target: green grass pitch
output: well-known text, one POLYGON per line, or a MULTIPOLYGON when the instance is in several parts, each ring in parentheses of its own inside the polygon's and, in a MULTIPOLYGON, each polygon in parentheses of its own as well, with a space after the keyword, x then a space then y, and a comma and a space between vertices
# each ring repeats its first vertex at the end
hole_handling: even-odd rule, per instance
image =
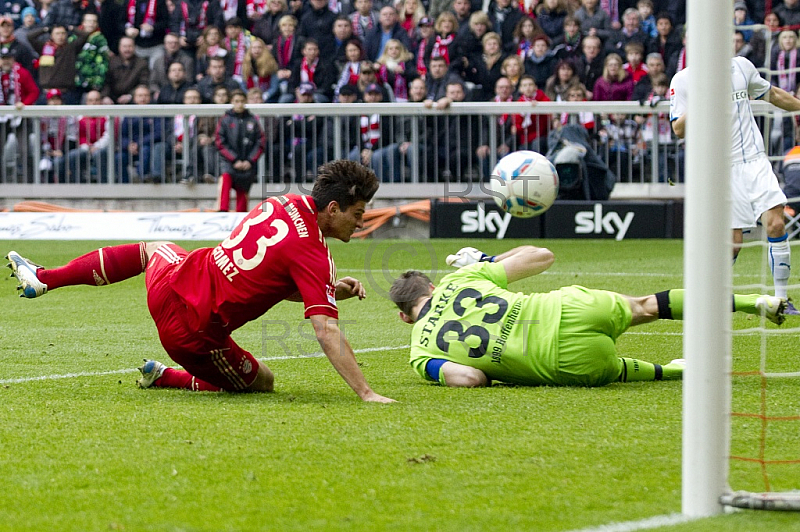
MULTIPOLYGON (((373 241, 330 244, 341 276, 350 275, 367 282, 368 299, 342 301, 340 318, 369 383, 378 392, 400 401, 392 405, 362 404, 322 356, 297 303, 283 303, 234 334, 235 339, 274 369, 277 392, 266 395, 236 395, 135 388, 136 367, 144 357, 167 361, 146 308, 143 276, 111 287, 63 288, 31 302, 16 298, 14 279, 1 281, 0 373, 0 530, 142 530, 167 531, 356 530, 506 530, 568 531, 679 513, 681 488, 681 382, 617 384, 598 389, 497 387, 471 390, 445 389, 422 382, 407 363, 410 328, 398 320, 393 305, 383 296, 393 276, 410 267, 443 274, 445 255, 469 244, 494 254, 526 241, 418 241, 373 241)), ((546 291, 569 283, 639 295, 682 286, 683 259, 681 241, 533 241, 553 249, 557 262, 546 274, 511 285, 519 291, 546 291)), ((619 353, 663 364, 682 355, 681 323, 660 322, 633 329, 618 341, 619 353)), ((798 515, 748 511, 664 528, 670 530, 800 530, 798 515)), ((107 242, 4 242, 2 252, 13 249, 46 266, 55 266, 107 242)), ((770 382, 765 399, 773 415, 797 415, 800 409, 800 379, 779 379, 770 382)), ((768 426, 767 457, 786 459, 800 458, 798 421, 768 426)), ((798 371, 800 346, 797 333, 767 338, 770 370, 798 371)), ((762 339, 756 334, 740 334, 733 338, 734 370, 757 370, 762 339)), ((758 455, 760 421, 734 419, 733 454, 758 455)), ((756 412, 761 400, 759 379, 734 378, 734 409, 756 412)), ((764 269, 760 250, 745 250, 735 268, 735 284, 757 284, 764 269)), ((735 489, 764 490, 759 466, 732 461, 730 479, 735 489)), ((800 489, 800 466, 772 466, 767 469, 774 490, 800 489)), ((760 319, 737 315, 732 325, 738 330, 760 326, 760 319)), ((800 320, 790 319, 783 328, 800 326, 800 320)))

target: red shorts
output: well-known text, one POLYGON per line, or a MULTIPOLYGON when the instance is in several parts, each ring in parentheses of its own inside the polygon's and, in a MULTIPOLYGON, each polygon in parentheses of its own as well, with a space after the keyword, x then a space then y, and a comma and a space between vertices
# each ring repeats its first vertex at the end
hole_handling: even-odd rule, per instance
POLYGON ((146 270, 147 304, 158 330, 161 342, 168 355, 193 376, 228 391, 242 391, 256 380, 258 369, 257 360, 233 341, 228 330, 220 323, 211 323, 205 331, 194 330, 189 325, 191 311, 171 287, 169 280, 173 271, 189 253, 173 243, 158 248, 149 259, 146 270))

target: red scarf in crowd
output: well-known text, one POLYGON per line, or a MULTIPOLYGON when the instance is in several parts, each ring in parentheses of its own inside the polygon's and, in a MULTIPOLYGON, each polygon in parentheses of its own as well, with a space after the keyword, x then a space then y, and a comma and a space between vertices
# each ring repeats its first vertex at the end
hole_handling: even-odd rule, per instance
POLYGON ((277 43, 278 53, 278 58, 279 68, 288 68, 290 62, 293 37, 285 38, 282 36, 279 37, 277 43))
POLYGON ((0 106, 5 105, 13 105, 22 101, 21 93, 20 72, 20 65, 15 63, 10 72, 4 72, 0 73, 0 106))
POLYGON ((252 88, 258 88, 262 93, 262 95, 268 91, 270 87, 271 76, 262 77, 257 74, 255 66, 253 66, 253 73, 246 81, 246 86, 248 90, 252 88))
POLYGON ((379 115, 375 114, 370 116, 361 116, 360 123, 361 134, 364 145, 364 148, 374 150, 379 142, 381 133, 380 128, 380 119, 379 115))
POLYGON ((456 33, 452 33, 444 37, 437 34, 434 42, 431 54, 431 58, 442 57, 445 59, 447 65, 450 65, 449 46, 453 41, 456 33))
MULTIPOLYGON (((154 27, 156 22, 156 0, 148 0, 147 6, 142 23, 142 24, 146 24, 154 27)), ((127 27, 134 27, 135 25, 137 0, 129 0, 127 11, 127 27)))
MULTIPOLYGON (((521 126, 522 128, 526 129, 532 125, 533 125, 532 114, 524 114, 521 126)), ((536 97, 528 97, 523 94, 522 93, 517 101, 524 102, 532 102, 536 101, 536 97)))
MULTIPOLYGON (((396 71, 394 71, 395 77, 393 85, 393 91, 397 101, 403 102, 408 100, 408 86, 405 77, 403 76, 405 69, 404 63, 400 62, 396 71)), ((388 82, 389 76, 389 68, 385 65, 381 65, 377 73, 378 80, 382 83, 388 82)))
MULTIPOLYGON (((239 35, 236 42, 236 49, 234 63, 233 76, 237 76, 241 80, 243 66, 246 50, 246 40, 244 30, 239 35)), ((225 47, 232 52, 230 37, 225 37, 225 47)))
POLYGON ((619 11, 618 0, 600 0, 600 7, 608 13, 612 21, 619 21, 619 11))
POLYGON ((374 24, 374 20, 371 15, 365 16, 361 15, 358 11, 352 14, 352 22, 353 30, 356 36, 364 38, 369 31, 369 30, 373 29, 374 24))
MULTIPOLYGON (((173 130, 174 137, 177 142, 182 142, 185 134, 184 121, 184 115, 177 115, 174 117, 173 130)), ((191 115, 186 119, 189 132, 189 137, 191 138, 195 136, 195 127, 196 115, 191 115)))
POLYGON ((798 52, 796 48, 788 52, 781 50, 778 55, 777 62, 777 66, 779 81, 779 87, 787 92, 794 93, 796 88, 797 73, 795 69, 797 66, 797 58, 798 52), (787 54, 789 61, 789 65, 786 64, 787 54))
MULTIPOLYGON (((199 14, 195 25, 197 29, 201 30, 201 31, 205 29, 207 25, 207 12, 209 4, 209 0, 205 0, 201 5, 199 14)), ((187 3, 185 0, 180 3, 183 17, 180 26, 180 35, 184 37, 186 36, 186 26, 191 23, 189 15, 187 3)))
POLYGON ((315 71, 319 61, 318 59, 311 65, 309 65, 306 58, 303 59, 301 63, 300 82, 309 82, 314 83, 314 77, 315 71))
POLYGON ((418 74, 424 77, 427 73, 427 67, 425 63, 425 51, 427 47, 427 42, 423 39, 421 39, 418 46, 417 55, 417 63, 416 65, 418 74))
POLYGON ((530 41, 526 40, 522 40, 518 45, 517 54, 519 56, 524 60, 530 56, 532 52, 532 45, 530 41))
POLYGON ((676 72, 681 71, 685 69, 687 64, 686 61, 687 60, 686 55, 686 49, 687 48, 683 47, 680 52, 679 55, 678 63, 676 72))
POLYGON ((538 2, 535 0, 519 0, 518 4, 521 12, 532 18, 535 18, 535 14, 534 11, 536 6, 538 2))
POLYGON ((63 151, 68 125, 68 117, 63 116, 52 118, 44 118, 41 123, 41 135, 42 141, 50 144, 52 150, 58 150, 63 151))
POLYGON ((47 41, 42 48, 42 52, 40 56, 36 62, 37 67, 50 67, 54 66, 55 62, 54 57, 58 47, 53 41, 47 41))

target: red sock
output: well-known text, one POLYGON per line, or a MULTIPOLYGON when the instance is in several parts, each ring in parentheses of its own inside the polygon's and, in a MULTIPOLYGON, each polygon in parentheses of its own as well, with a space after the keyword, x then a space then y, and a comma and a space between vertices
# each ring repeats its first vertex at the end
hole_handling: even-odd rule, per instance
POLYGON ((166 368, 161 377, 156 380, 153 384, 154 387, 175 388, 197 391, 221 391, 221 388, 196 378, 184 370, 179 370, 172 368, 166 368))
POLYGON ((236 191, 236 208, 237 212, 248 212, 249 200, 249 196, 246 192, 236 191))
POLYGON ((230 205, 230 191, 232 187, 232 176, 228 173, 223 173, 221 177, 220 194, 220 200, 219 211, 224 212, 228 212, 230 205))
POLYGON ((122 281, 138 275, 145 271, 146 263, 145 242, 134 244, 128 244, 109 247, 96 250, 74 259, 62 267, 51 269, 41 269, 37 271, 37 278, 48 286, 49 291, 63 286, 82 285, 100 286, 122 281))

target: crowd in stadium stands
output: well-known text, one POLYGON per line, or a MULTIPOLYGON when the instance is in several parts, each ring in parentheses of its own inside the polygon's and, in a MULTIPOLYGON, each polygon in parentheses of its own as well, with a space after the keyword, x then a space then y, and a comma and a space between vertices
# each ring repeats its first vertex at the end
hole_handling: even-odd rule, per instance
MULTIPOLYGON (((137 0, 0 0, 0 105, 69 104, 227 103, 233 90, 249 91, 247 101, 263 103, 318 102, 424 102, 430 107, 445 108, 453 101, 658 101, 673 74, 687 66, 684 32, 686 1, 673 0, 357 0, 137 0)), ((735 26, 764 22, 774 30, 770 33, 736 30, 734 49, 760 66, 770 62, 780 70, 798 67, 797 34, 781 27, 800 25, 800 0, 753 0, 734 2, 735 26), (766 38, 773 39, 772 57, 766 57, 766 38)), ((109 121, 93 118, 43 120, 43 145, 50 161, 42 170, 72 176, 80 163, 105 159, 109 121), (64 129, 75 128, 72 152, 64 147, 64 129)), ((162 119, 138 117, 121 126, 120 164, 135 154, 140 176, 159 176, 164 153, 182 145, 183 126, 163 127, 162 119), (169 131, 169 149, 156 153, 135 152, 168 141, 154 136, 169 131)), ((402 133, 392 134, 378 116, 356 118, 357 143, 344 146, 344 152, 376 169, 384 180, 398 180, 397 154, 407 155, 408 143, 402 133)), ((543 150, 550 118, 498 116, 497 127, 509 141, 498 149, 498 155, 521 146, 543 150)), ((312 117, 300 116, 272 128, 284 128, 301 167, 296 173, 303 175, 326 156, 308 141, 322 134, 312 117)), ((476 153, 485 160, 487 146, 452 145, 450 135, 432 148, 416 150, 415 158, 463 158, 476 153)), ((215 123, 191 123, 193 148, 213 149, 215 123)), ((798 74, 778 73, 772 82, 795 93, 798 74)), ((561 117, 595 128, 593 116, 561 117)), ((448 125, 465 131, 480 126, 476 120, 448 125)), ((204 168, 203 173, 215 175, 218 169, 204 168)), ((6 137, 15 124, 5 124, 6 137)), ((4 140, 6 154, 13 145, 4 140)))

